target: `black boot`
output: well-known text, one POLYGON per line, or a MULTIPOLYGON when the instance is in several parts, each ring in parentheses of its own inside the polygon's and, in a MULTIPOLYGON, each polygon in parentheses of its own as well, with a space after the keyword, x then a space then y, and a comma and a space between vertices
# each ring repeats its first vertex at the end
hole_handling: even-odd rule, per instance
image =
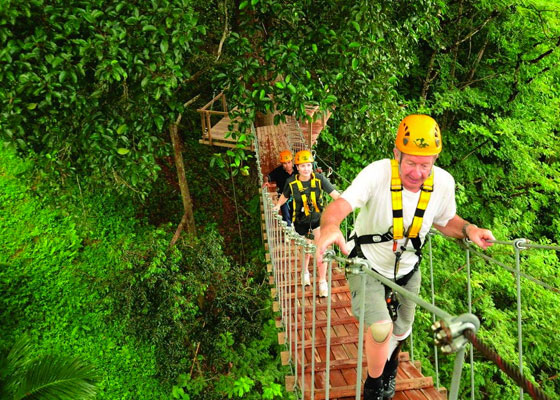
POLYGON ((402 341, 395 349, 386 364, 382 375, 383 381, 383 400, 388 400, 392 399, 395 394, 396 384, 396 378, 398 366, 398 358, 400 351, 402 341))
POLYGON ((363 400, 383 400, 383 381, 382 376, 375 378, 371 378, 368 373, 367 379, 364 384, 363 400))

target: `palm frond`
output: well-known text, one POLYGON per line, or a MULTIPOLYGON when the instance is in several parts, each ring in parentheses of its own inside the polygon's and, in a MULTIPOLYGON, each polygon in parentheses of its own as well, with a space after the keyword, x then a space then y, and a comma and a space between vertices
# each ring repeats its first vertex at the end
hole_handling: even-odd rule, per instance
POLYGON ((99 379, 94 367, 78 358, 71 358, 59 356, 43 356, 27 364, 23 375, 15 390, 14 400, 86 400, 94 398, 97 391, 96 384, 99 379))

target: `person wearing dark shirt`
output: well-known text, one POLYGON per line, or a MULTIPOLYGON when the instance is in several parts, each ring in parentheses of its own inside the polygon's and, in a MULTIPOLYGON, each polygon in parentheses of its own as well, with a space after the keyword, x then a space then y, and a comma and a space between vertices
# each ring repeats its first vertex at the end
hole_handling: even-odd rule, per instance
MULTIPOLYGON (((287 202, 290 197, 293 198, 293 214, 292 218, 296 232, 305 237, 311 242, 311 239, 318 240, 320 236, 320 232, 319 227, 321 214, 323 207, 322 195, 324 191, 328 194, 335 200, 340 196, 328 179, 321 174, 313 172, 313 157, 310 151, 303 150, 296 153, 295 164, 297 165, 298 173, 287 180, 281 196, 275 206, 276 211, 287 202)), ((320 263, 318 267, 319 291, 319 297, 327 297, 328 293, 328 286, 326 280, 326 275, 327 267, 326 263, 320 263)), ((305 259, 305 267, 303 276, 304 284, 309 286, 310 282, 310 275, 308 270, 311 254, 306 254, 305 259)))
MULTIPOLYGON (((280 152, 279 159, 281 165, 277 167, 264 177, 264 187, 268 187, 270 182, 276 182, 278 195, 282 193, 286 182, 290 177, 294 175, 296 171, 293 164, 293 156, 290 150, 285 150, 280 152)), ((292 225, 292 211, 289 204, 291 203, 287 202, 280 208, 283 220, 290 226, 292 225)))

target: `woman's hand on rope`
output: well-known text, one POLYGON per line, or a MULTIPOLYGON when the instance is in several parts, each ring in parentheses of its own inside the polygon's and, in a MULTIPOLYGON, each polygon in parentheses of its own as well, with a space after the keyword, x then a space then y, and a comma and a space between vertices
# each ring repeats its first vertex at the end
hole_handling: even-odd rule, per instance
POLYGON ((343 235, 338 226, 334 225, 328 225, 321 228, 321 233, 319 238, 316 243, 316 258, 318 264, 323 262, 323 255, 327 248, 333 243, 337 245, 345 256, 349 254, 346 248, 346 243, 343 235))

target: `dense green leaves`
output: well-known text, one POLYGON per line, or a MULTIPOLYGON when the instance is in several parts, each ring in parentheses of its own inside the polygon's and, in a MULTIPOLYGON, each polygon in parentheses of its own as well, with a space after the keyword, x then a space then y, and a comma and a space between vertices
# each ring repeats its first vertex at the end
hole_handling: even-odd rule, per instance
MULTIPOLYGON (((560 238, 560 143, 558 136, 560 25, 558 3, 542 1, 471 1, 419 0, 404 2, 364 1, 247 1, 229 2, 163 1, 138 4, 125 1, 31 2, 5 1, 0 9, 0 121, 2 140, 34 161, 17 168, 34 168, 34 188, 77 182, 78 189, 67 197, 77 201, 95 183, 110 184, 145 197, 146 207, 160 208, 161 169, 169 167, 164 158, 170 154, 167 127, 182 114, 181 127, 187 137, 200 129, 198 113, 183 108, 186 101, 201 94, 193 109, 225 89, 232 116, 242 120, 230 134, 240 142, 234 150, 216 151, 210 165, 238 184, 248 172, 250 154, 243 149, 251 139, 250 125, 269 118, 278 124, 287 114, 306 119, 305 105, 312 104, 334 112, 317 145, 319 160, 335 168, 333 179, 342 189, 365 164, 390 155, 396 125, 403 115, 418 111, 433 115, 441 125, 445 148, 437 162, 456 177, 459 214, 478 224, 491 227, 498 238, 529 237, 547 244, 560 238)), ((84 285, 73 284, 73 274, 89 277, 88 268, 71 268, 82 256, 97 262, 103 272, 92 281, 135 289, 126 299, 115 297, 109 303, 137 321, 144 310, 152 310, 146 331, 154 333, 158 344, 173 343, 157 357, 174 360, 163 373, 169 378, 189 362, 178 357, 180 339, 203 305, 191 301, 195 293, 204 298, 209 288, 201 284, 184 293, 180 285, 186 278, 197 282, 178 255, 165 250, 163 233, 123 227, 117 216, 133 218, 135 211, 125 198, 116 198, 117 206, 101 199, 104 209, 94 216, 108 223, 101 228, 125 251, 142 253, 143 259, 92 245, 99 237, 84 233, 63 213, 53 216, 41 204, 25 205, 26 190, 16 189, 14 177, 2 182, 4 253, 21 255, 14 275, 4 274, 1 281, 14 303, 8 305, 12 318, 5 321, 6 328, 31 329, 35 321, 38 331, 59 323, 70 325, 64 336, 70 342, 86 332, 93 337, 97 325, 80 317, 88 301, 76 295, 71 307, 56 302, 61 288, 78 294, 84 285), (37 298, 54 310, 43 321, 33 306, 24 313, 20 306, 37 298), (61 265, 66 265, 53 285, 42 288, 28 271, 50 278, 61 265), (11 215, 32 221, 23 227, 11 215), (141 237, 139 245, 128 236, 141 237)), ((509 276, 487 277, 485 265, 473 274, 477 313, 486 325, 481 334, 513 360, 515 346, 506 334, 511 323, 512 282, 509 276)), ((526 287, 524 315, 536 323, 526 328, 528 342, 536 344, 527 356, 526 371, 552 392, 558 391, 553 377, 558 368, 555 346, 537 333, 547 324, 539 310, 558 308, 557 299, 538 288, 526 287)), ((494 366, 476 359, 476 388, 491 398, 513 398, 515 389, 494 366)), ((437 299, 451 311, 463 310, 456 301, 465 291, 444 278, 464 263, 447 244, 440 243, 439 258, 448 260, 438 278, 449 294, 437 299)), ((233 397, 258 387, 259 379, 242 369, 243 361, 235 359, 236 370, 210 385, 233 397)), ((206 152, 190 152, 197 165, 186 173, 204 177, 192 186, 205 204, 216 197, 208 182, 217 178, 206 172, 206 152)), ((528 269, 550 282, 557 282, 558 259, 540 254, 527 256, 528 269)), ((118 333, 107 345, 91 340, 86 345, 116 353, 116 358, 137 362, 128 349, 130 331, 118 333)), ((201 206, 195 216, 197 222, 217 227, 237 245, 227 252, 243 254, 244 242, 236 229, 212 220, 201 206)), ((197 396, 206 388, 205 376, 187 376, 177 381, 174 397, 197 396)), ((204 269, 199 257, 218 260, 212 273, 225 279, 230 273, 217 245, 200 254, 188 254, 204 269)), ((222 321, 222 329, 233 334, 217 342, 226 355, 227 343, 238 344, 241 334, 222 321)), ((237 209, 255 201, 248 196, 234 205, 242 223, 251 219, 237 209)), ((234 212, 230 194, 229 204, 218 204, 222 212, 234 212)), ((219 358, 202 361, 222 369, 219 358)), ((103 237, 89 220, 87 231, 103 237)), ((276 392, 273 386, 261 387, 263 394, 276 392)), ((109 382, 103 390, 113 395, 109 382)), ((126 397, 126 387, 116 397, 126 397)), ((101 300, 90 292, 92 302, 101 300)), ((140 345, 140 353, 150 352, 140 345)))
POLYGON ((143 7, 127 2, 75 2, 52 5, 38 2, 4 2, 0 15, 1 66, 0 71, 1 92, 0 99, 5 106, 0 114, 3 137, 27 152, 36 153, 38 163, 64 177, 73 171, 145 193, 146 187, 156 176, 159 168, 155 160, 169 153, 167 124, 183 111, 184 95, 189 92, 183 86, 198 69, 201 55, 196 51, 207 28, 198 21, 198 15, 189 1, 148 3, 143 7), (52 157, 45 162, 47 153, 52 157))
MULTIPOLYGON (((254 381, 250 395, 259 398, 282 397, 285 389, 278 383, 284 375, 277 358, 275 325, 269 323, 269 295, 261 262, 262 248, 251 249, 238 244, 238 228, 209 223, 198 239, 183 237, 171 250, 168 245, 174 229, 165 223, 158 229, 136 218, 133 203, 123 197, 87 191, 81 197, 58 191, 59 201, 44 191, 40 197, 29 184, 32 164, 18 159, 13 152, 0 147, 2 163, 0 170, 0 210, 3 216, 0 226, 0 291, 4 294, 0 299, 0 351, 10 346, 17 335, 28 331, 35 345, 34 355, 42 356, 49 352, 78 355, 96 365, 101 375, 98 398, 169 398, 174 384, 192 399, 223 399, 230 393, 231 383, 239 380, 238 390, 246 380, 254 381), (215 231, 224 231, 232 248, 227 251, 252 262, 240 265, 224 255, 223 239, 215 231), (225 342, 216 340, 222 335, 229 339, 225 342), (188 373, 188 382, 178 377, 188 373)), ((217 197, 206 181, 193 185, 204 198, 217 197)), ((258 197, 244 206, 255 214, 258 209, 258 197)), ((210 220, 201 207, 197 218, 210 220)))

